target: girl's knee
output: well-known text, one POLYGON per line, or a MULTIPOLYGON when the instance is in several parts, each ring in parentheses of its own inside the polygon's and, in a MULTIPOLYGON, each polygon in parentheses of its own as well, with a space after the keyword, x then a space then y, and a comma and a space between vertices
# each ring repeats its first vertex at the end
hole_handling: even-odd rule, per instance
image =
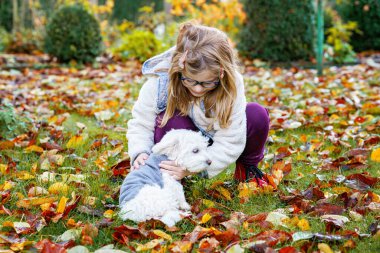
POLYGON ((252 102, 253 103, 247 103, 246 110, 247 120, 247 124, 251 123, 257 126, 262 126, 259 128, 269 128, 269 120, 270 122, 269 114, 268 110, 260 104, 252 102))

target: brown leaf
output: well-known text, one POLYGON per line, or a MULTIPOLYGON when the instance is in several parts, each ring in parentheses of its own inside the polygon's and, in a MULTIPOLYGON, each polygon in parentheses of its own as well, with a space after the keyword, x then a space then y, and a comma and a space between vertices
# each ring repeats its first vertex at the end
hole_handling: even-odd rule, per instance
POLYGON ((269 230, 260 233, 252 237, 255 238, 257 240, 265 240, 268 245, 268 246, 272 247, 278 244, 278 243, 282 243, 290 241, 292 239, 292 235, 284 231, 278 230, 269 230))
POLYGON ((182 241, 191 241, 189 242, 193 243, 197 242, 200 239, 206 236, 213 234, 216 229, 210 228, 205 228, 200 226, 196 226, 192 232, 186 234, 182 241))
POLYGON ((191 252, 193 245, 194 244, 189 241, 175 241, 177 242, 173 242, 169 247, 170 251, 174 253, 184 253, 191 252))
POLYGON ((312 214, 319 215, 331 214, 335 214, 339 215, 343 213, 345 210, 343 207, 331 204, 325 203, 320 203, 322 204, 317 204, 312 212, 312 214))
POLYGON ((6 140, 7 141, 0 141, 0 150, 5 150, 14 148, 15 144, 14 142, 6 140))
POLYGON ((224 214, 224 212, 216 208, 212 208, 212 207, 204 210, 196 216, 198 220, 202 220, 203 216, 207 214, 211 216, 211 219, 210 224, 218 224, 222 222, 227 220, 224 214))
POLYGON ((61 243, 56 243, 52 242, 48 239, 44 239, 41 241, 37 242, 34 246, 39 252, 44 253, 65 253, 67 249, 72 247, 75 246, 75 242, 73 241, 72 240, 61 243))

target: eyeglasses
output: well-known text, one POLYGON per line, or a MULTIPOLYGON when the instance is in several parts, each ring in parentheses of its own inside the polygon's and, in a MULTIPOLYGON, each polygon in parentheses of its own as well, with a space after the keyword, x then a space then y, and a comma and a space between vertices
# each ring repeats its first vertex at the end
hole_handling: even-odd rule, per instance
POLYGON ((197 85, 201 85, 203 88, 208 89, 214 88, 220 84, 220 80, 216 81, 210 81, 200 82, 186 77, 181 74, 180 78, 184 85, 187 86, 191 86, 193 87, 197 85))

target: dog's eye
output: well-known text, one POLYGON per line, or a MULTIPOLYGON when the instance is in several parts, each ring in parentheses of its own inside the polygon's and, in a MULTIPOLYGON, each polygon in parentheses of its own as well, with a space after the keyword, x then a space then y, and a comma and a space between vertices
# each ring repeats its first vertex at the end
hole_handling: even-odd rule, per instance
POLYGON ((193 153, 198 153, 199 151, 199 149, 195 148, 194 150, 193 148, 193 153))

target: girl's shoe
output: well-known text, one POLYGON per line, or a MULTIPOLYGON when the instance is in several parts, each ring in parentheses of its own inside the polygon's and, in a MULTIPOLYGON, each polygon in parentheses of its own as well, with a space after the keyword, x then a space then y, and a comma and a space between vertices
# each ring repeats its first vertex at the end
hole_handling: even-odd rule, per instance
POLYGON ((238 162, 237 161, 234 177, 237 181, 242 182, 248 182, 255 181, 259 187, 264 187, 262 186, 268 185, 268 183, 263 172, 255 166, 253 165, 246 167, 240 163, 238 162))

